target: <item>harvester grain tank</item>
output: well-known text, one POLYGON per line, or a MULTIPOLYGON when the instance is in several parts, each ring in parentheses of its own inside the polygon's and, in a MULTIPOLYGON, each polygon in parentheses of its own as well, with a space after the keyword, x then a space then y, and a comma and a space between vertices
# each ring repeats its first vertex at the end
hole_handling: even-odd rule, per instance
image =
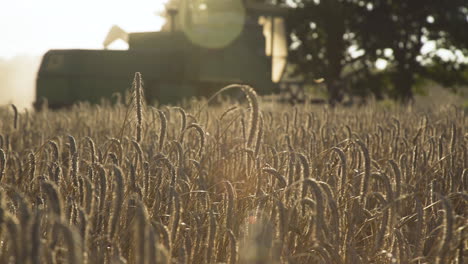
POLYGON ((118 27, 113 27, 104 41, 105 50, 50 50, 44 56, 37 76, 36 106, 41 105, 45 98, 50 108, 54 108, 71 105, 77 102, 84 101, 99 103, 102 98, 109 98, 116 93, 123 93, 128 90, 134 72, 141 72, 145 82, 145 95, 148 102, 173 103, 184 97, 197 96, 208 96, 225 85, 236 83, 242 83, 252 85, 260 95, 276 91, 286 64, 286 39, 283 18, 286 13, 285 9, 256 1, 240 0, 181 0, 177 6, 168 8, 166 24, 161 31, 155 32, 127 33, 118 27), (107 46, 118 39, 128 42, 128 50, 107 50, 107 46))

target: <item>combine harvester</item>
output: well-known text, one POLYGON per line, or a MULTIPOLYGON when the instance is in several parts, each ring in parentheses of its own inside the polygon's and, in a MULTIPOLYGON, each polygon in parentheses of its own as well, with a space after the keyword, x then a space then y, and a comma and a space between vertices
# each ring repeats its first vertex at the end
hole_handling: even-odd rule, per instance
POLYGON ((104 50, 50 50, 44 56, 38 73, 35 108, 40 107, 46 99, 49 108, 59 108, 83 101, 98 103, 104 98, 109 98, 116 93, 126 93, 135 72, 141 72, 145 82, 145 95, 148 102, 173 103, 185 97, 198 96, 209 96, 227 84, 238 83, 252 85, 260 95, 278 92, 280 81, 286 65, 287 53, 287 44, 284 20, 287 10, 281 7, 249 0, 182 0, 177 6, 167 7, 166 24, 160 32, 127 33, 115 25, 104 41, 104 50), (128 43, 128 50, 107 50, 108 45, 121 38, 128 43))

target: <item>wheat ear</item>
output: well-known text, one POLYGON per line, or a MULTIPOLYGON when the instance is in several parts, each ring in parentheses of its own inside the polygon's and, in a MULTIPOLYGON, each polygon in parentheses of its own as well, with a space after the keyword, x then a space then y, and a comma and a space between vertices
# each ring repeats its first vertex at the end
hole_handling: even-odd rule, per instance
POLYGON ((279 173, 276 169, 270 167, 266 167, 262 169, 262 171, 271 175, 274 176, 279 183, 280 187, 279 185, 280 188, 285 188, 287 184, 287 181, 285 177, 279 173))
POLYGON ((5 172, 6 164, 6 155, 3 149, 0 148, 0 184, 2 180, 5 172))
POLYGON ((57 187, 53 182, 46 181, 42 181, 41 184, 42 189, 45 193, 49 201, 49 205, 50 209, 55 215, 57 217, 60 219, 64 219, 63 207, 64 209, 63 200, 57 187))
POLYGON ((208 239, 208 243, 206 259, 205 258, 206 263, 213 263, 212 260, 213 256, 213 252, 215 244, 216 232, 216 219, 214 214, 213 211, 210 211, 210 219, 208 239))
POLYGON ((167 124, 167 119, 163 111, 162 111, 158 109, 159 118, 161 123, 160 126, 159 146, 159 150, 161 153, 163 149, 166 136, 167 124))
POLYGON ((449 201, 446 197, 441 196, 442 204, 444 208, 444 218, 443 225, 444 227, 442 235, 442 240, 440 246, 439 253, 436 259, 436 264, 443 263, 448 263, 449 261, 447 258, 448 251, 450 250, 450 243, 452 242, 453 234, 453 227, 454 221, 453 216, 452 207, 449 201))
POLYGON ((237 242, 234 234, 231 229, 227 231, 228 234, 230 246, 230 251, 229 264, 236 264, 237 262, 238 249, 237 248, 237 242))
POLYGON ((304 183, 306 186, 310 186, 313 192, 316 199, 316 208, 315 208, 317 216, 316 219, 316 225, 315 234, 319 240, 320 239, 323 238, 323 233, 328 233, 325 229, 326 227, 324 221, 324 201, 321 188, 320 187, 317 181, 310 179, 306 179, 305 178, 304 183))
POLYGON ((359 146, 361 149, 362 153, 364 157, 364 175, 361 182, 360 195, 360 201, 365 209, 365 204, 369 180, 371 175, 370 170, 371 172, 371 162, 369 152, 367 148, 363 142, 359 140, 355 141, 359 146))
POLYGON ((178 141, 183 142, 183 136, 187 130, 188 131, 191 128, 195 129, 197 132, 200 138, 200 147, 198 153, 199 158, 203 157, 202 156, 205 145, 205 140, 206 142, 205 136, 205 132, 201 126, 195 123, 194 123, 190 125, 189 125, 181 136, 180 140, 178 141))
POLYGON ((243 86, 242 89, 245 94, 246 94, 251 112, 249 121, 250 129, 247 143, 247 147, 251 148, 256 134, 258 133, 257 130, 259 126, 259 114, 260 116, 259 106, 258 102, 257 95, 253 88, 248 86, 243 86))
POLYGON ((113 208, 109 220, 110 224, 108 233, 111 240, 115 237, 118 227, 118 223, 120 219, 120 215, 124 199, 124 186, 125 186, 123 174, 121 170, 117 165, 113 165, 114 177, 114 183, 113 194, 114 198, 113 203, 113 208))
POLYGON ((142 133, 143 111, 143 86, 142 77, 140 72, 136 72, 134 77, 133 86, 133 93, 135 105, 136 119, 136 140, 137 142, 141 142, 142 133))
POLYGON ((19 116, 17 107, 13 104, 11 104, 11 106, 14 112, 14 119, 13 126, 15 130, 18 128, 18 118, 19 120, 18 116, 19 116))
POLYGON ((339 156, 341 163, 340 172, 341 176, 340 174, 341 179, 339 188, 338 188, 340 192, 340 197, 344 197, 346 186, 347 167, 347 163, 346 156, 342 149, 341 149, 337 147, 333 147, 332 150, 333 151, 339 156))

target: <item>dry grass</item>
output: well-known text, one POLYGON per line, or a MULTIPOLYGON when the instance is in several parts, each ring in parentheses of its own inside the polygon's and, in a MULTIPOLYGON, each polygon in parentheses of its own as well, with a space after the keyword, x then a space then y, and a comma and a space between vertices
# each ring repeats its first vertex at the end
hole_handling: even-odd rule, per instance
MULTIPOLYGON (((294 107, 261 101, 252 89, 245 87, 231 87, 245 91, 247 104, 206 106, 207 101, 192 101, 183 108, 171 107, 152 108, 141 103, 141 90, 133 96, 137 103, 93 106, 82 104, 58 112, 20 113, 10 107, 0 109, 0 263, 386 263, 462 263, 467 257, 468 139, 466 135, 467 118, 462 110, 454 106, 439 106, 428 109, 404 108, 383 109, 375 105, 361 108, 333 109, 303 105, 294 107)), ((138 91, 142 80, 137 77, 134 91, 138 91)))

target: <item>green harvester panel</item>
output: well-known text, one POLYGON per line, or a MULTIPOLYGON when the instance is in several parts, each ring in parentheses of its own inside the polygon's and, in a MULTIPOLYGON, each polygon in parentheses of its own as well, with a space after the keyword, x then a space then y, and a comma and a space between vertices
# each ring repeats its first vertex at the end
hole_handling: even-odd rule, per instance
MULTIPOLYGON (((146 98, 148 102, 174 103, 185 97, 196 96, 209 96, 224 86, 234 83, 248 84, 254 87, 259 94, 275 92, 277 85, 271 81, 271 57, 265 55, 265 38, 263 34, 263 27, 257 23, 260 14, 253 12, 247 12, 247 17, 240 33, 233 41, 220 48, 212 48, 194 43, 183 30, 152 32, 132 33, 128 34, 129 50, 50 50, 44 55, 37 78, 37 86, 36 105, 40 104, 42 99, 46 98, 50 107, 60 107, 83 101, 98 103, 104 98, 110 99, 114 93, 124 94, 131 86, 135 72, 141 72, 143 78, 146 98)), ((217 31, 209 33, 216 38, 224 38, 226 33, 217 31)))

